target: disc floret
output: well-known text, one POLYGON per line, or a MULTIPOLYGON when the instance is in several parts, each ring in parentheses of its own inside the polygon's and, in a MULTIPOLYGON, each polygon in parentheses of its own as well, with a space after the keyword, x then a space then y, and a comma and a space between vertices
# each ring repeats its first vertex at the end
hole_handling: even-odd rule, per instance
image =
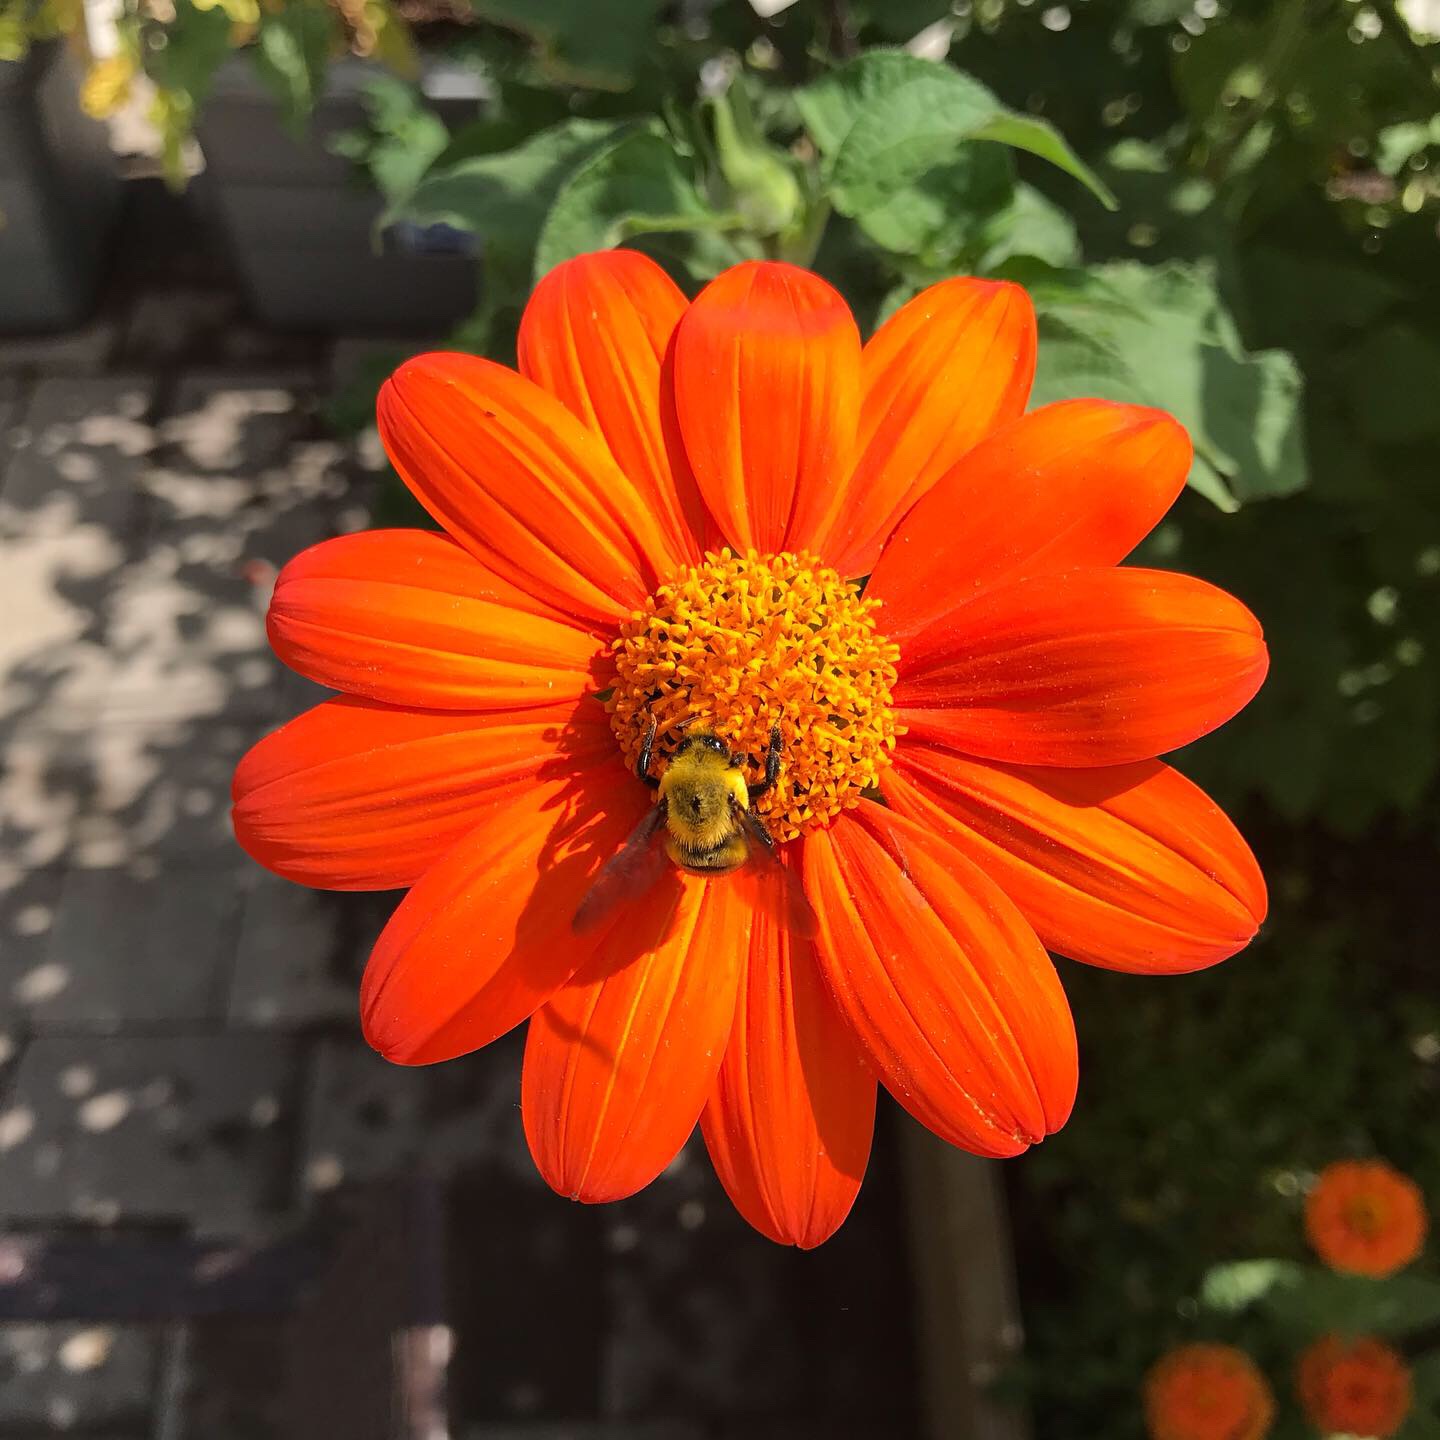
POLYGON ((899 650, 877 630, 878 603, 809 554, 735 554, 726 548, 661 585, 623 625, 615 645, 617 680, 610 700, 611 722, 627 763, 634 765, 651 718, 657 721, 657 755, 668 756, 689 723, 704 724, 759 771, 773 724, 780 727, 785 756, 777 785, 754 806, 778 841, 792 839, 856 804, 888 764, 897 733, 891 702, 899 650))

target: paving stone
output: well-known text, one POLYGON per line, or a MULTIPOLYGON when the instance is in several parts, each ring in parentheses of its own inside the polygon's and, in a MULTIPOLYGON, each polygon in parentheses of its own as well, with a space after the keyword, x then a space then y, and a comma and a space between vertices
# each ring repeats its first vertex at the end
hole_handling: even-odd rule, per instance
POLYGON ((307 335, 282 335, 260 329, 248 320, 243 300, 235 290, 205 283, 179 284, 168 281, 163 286, 144 290, 131 303, 116 363, 165 367, 197 365, 320 367, 326 348, 321 340, 307 335))
POLYGON ((121 1425, 146 1426, 149 1419, 157 1359, 156 1336, 140 1327, 96 1324, 36 1324, 0 1323, 0 1434, 8 1436, 24 1426, 52 1436, 79 1430, 90 1436, 97 1427, 104 1427, 107 1438, 121 1425))
POLYGON ((120 326, 116 316, 102 313, 80 328, 51 335, 7 336, 0 340, 0 370, 33 371, 58 375, 91 375, 105 368, 115 352, 120 326))
POLYGON ((251 715, 284 718, 287 672, 268 647, 263 620, 276 573, 292 556, 349 526, 366 524, 369 513, 346 448, 332 443, 295 440, 300 418, 291 407, 294 398, 272 388, 204 391, 196 407, 166 422, 171 438, 168 462, 145 472, 150 514, 143 555, 117 582, 108 635, 114 674, 100 707, 101 723, 159 714, 176 718, 251 715))
POLYGON ((247 1236, 280 1218, 291 1195, 287 1162, 293 1129, 294 1045, 278 1037, 238 1033, 199 1032, 182 1035, 91 1037, 37 1036, 25 1050, 0 1120, 0 1162, 6 1177, 4 1212, 22 1223, 181 1223, 203 1234, 247 1236))
POLYGON ((22 540, 0 538, 0 602, 7 620, 0 630, 0 736, 75 733, 93 726, 104 691, 112 683, 113 659, 103 640, 105 610, 116 581, 123 552, 119 539, 98 527, 86 524, 65 535, 41 535, 22 540))
POLYGON ((152 542, 141 562, 129 568, 116 585, 107 637, 111 662, 109 678, 98 704, 98 722, 103 725, 163 717, 178 720, 250 715, 269 717, 275 712, 284 671, 265 639, 264 597, 246 571, 244 531, 219 525, 179 540, 152 542))
POLYGON ((0 736, 44 737, 84 732, 94 724, 101 697, 112 682, 113 658, 105 643, 106 611, 141 515, 138 475, 152 436, 143 419, 149 391, 144 381, 46 381, 36 387, 23 421, 9 432, 9 443, 21 445, 7 469, 0 495, 0 602, 8 621, 0 632, 0 736))
POLYGON ((0 955, 8 965, 17 967, 27 962, 39 963, 44 959, 65 875, 62 867, 46 867, 32 870, 19 868, 0 874, 0 955))
MULTIPOLYGON (((250 872, 238 864, 215 867, 170 867, 157 875, 137 874, 131 868, 70 870, 54 903, 42 958, 11 956, 8 947, 0 951, 0 1016, 8 1005, 18 1007, 34 1028, 79 1026, 116 1027, 120 1024, 202 1020, 219 1017, 231 974, 239 915, 250 872)), ((23 918, 39 924, 39 906, 23 918)))
POLYGON ((357 1025, 357 998, 363 967, 376 938, 401 898, 398 893, 360 894, 317 891, 285 881, 256 867, 244 903, 230 1004, 230 1015, 243 1024, 298 1026, 328 1021, 357 1025))
POLYGON ((4 440, 12 452, 0 494, 0 538, 70 535, 83 526, 97 526, 108 538, 133 534, 140 519, 140 468, 156 437, 146 421, 154 385, 142 377, 97 377, 84 379, 44 379, 35 384, 23 414, 11 426, 4 440))
POLYGON ((4 1108, 10 1085, 10 1081, 18 1066, 26 1041, 24 1031, 12 1022, 0 1022, 0 1109, 4 1108))
POLYGON ((283 463, 287 447, 298 438, 306 425, 312 380, 308 371, 248 374, 188 375, 181 381, 158 428, 167 464, 187 471, 254 474, 283 463))
POLYGON ((106 868, 146 861, 180 860, 196 865, 234 861, 237 850, 229 814, 231 780, 238 760, 267 728, 263 722, 224 720, 166 720, 153 724, 107 725, 85 739, 82 751, 89 783, 73 828, 71 852, 75 865, 106 868))
POLYGON ((12 452, 12 448, 7 439, 8 427, 14 418, 21 402, 22 386, 14 377, 0 374, 0 486, 3 486, 3 475, 5 464, 12 452))
MULTIPOLYGON (((475 1054, 445 1065, 416 1068, 392 1065, 365 1045, 358 1032, 358 1020, 352 1020, 356 1030, 351 1038, 326 1040, 318 1046, 307 1089, 301 1184, 314 1196, 345 1182, 366 1181, 408 1172, 420 1164, 428 1173, 446 1175, 464 1171, 494 1176, 496 1184, 517 1183, 533 1194, 540 1184, 526 1147, 518 1106, 523 1033, 518 1031, 475 1054)), ((354 991, 349 1016, 355 1015, 354 991)))
POLYGON ((13 884, 17 876, 63 861, 70 853, 78 817, 83 810, 91 781, 82 741, 63 734, 19 734, 0 735, 4 763, 0 763, 0 887, 13 884))

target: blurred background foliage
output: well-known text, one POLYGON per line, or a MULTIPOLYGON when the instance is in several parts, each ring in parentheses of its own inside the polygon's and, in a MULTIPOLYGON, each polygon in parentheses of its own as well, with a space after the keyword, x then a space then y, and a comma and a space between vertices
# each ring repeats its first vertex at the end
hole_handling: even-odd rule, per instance
MULTIPOLYGON (((323 86, 327 60, 347 49, 384 62, 370 91, 368 129, 343 136, 343 150, 387 201, 386 224, 453 227, 480 239, 483 305, 453 342, 507 360, 532 280, 573 253, 623 243, 651 252, 691 292, 724 266, 762 254, 813 266, 842 289, 866 331, 921 286, 958 271, 1011 278, 1027 286, 1041 317, 1038 401, 1087 393, 1159 404, 1182 418, 1197 442, 1191 490, 1141 553, 1147 562, 1203 574, 1240 594, 1264 621, 1273 653, 1271 680, 1245 716, 1179 762, 1248 826, 1271 881, 1274 913, 1258 945, 1215 973, 1156 983, 1066 967, 1086 1056, 1082 1101, 1068 1130, 1011 1169, 1031 1343, 1021 1384, 1047 1440, 1138 1437, 1137 1380, 1165 1345, 1224 1329, 1198 1298, 1205 1271, 1240 1254, 1300 1256, 1299 1200, 1311 1173, 1339 1154, 1380 1151, 1440 1196, 1440 1009, 1434 985, 1440 743, 1440 2, 1412 0, 588 0, 122 0, 123 56, 93 71, 89 102, 99 111, 143 71, 176 154, 216 66, 236 47, 249 52, 297 125, 323 86), (482 71, 490 93, 483 119, 452 133, 412 80, 435 50, 482 71)), ((66 29, 72 0, 0 0, 0 48, 66 29)), ((349 409, 367 415, 373 388, 349 409)))

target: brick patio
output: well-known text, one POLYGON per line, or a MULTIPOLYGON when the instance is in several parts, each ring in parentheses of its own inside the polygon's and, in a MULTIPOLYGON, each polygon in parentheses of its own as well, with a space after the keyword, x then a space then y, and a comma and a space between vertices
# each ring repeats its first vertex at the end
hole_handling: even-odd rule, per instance
MULTIPOLYGON (((260 872, 234 846, 227 818, 229 774, 243 749, 320 693, 278 666, 264 643, 263 613, 274 569, 304 545, 369 524, 384 478, 373 437, 336 438, 322 411, 357 347, 266 335, 250 326, 222 271, 122 278, 100 317, 78 335, 0 343, 0 1169, 0 1298, 25 1264, 11 1240, 111 1236, 118 1244, 264 1247, 329 1219, 338 1196, 390 1178, 434 1175, 447 1210, 447 1317, 457 1330, 450 1405, 459 1435, 478 1440, 723 1440, 733 1436, 910 1436, 914 1429, 908 1305, 893 1164, 881 1153, 850 1229, 809 1260, 766 1245, 731 1213, 695 1144, 647 1194, 601 1212, 565 1205, 535 1178, 518 1127, 519 1035, 474 1058, 423 1072, 391 1068, 363 1046, 355 1019, 357 977, 395 897, 308 893, 260 872)), ((66 1434, 101 1440, 289 1440, 268 1406, 281 1343, 273 1326, 250 1315, 83 1315, 84 1283, 43 1316, 0 1322, 0 1438, 66 1434)))

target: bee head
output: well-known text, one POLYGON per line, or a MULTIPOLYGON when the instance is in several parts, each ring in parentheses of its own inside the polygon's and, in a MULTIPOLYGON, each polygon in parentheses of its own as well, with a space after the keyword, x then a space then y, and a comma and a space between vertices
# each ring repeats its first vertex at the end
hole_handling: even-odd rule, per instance
POLYGON ((688 735, 681 740, 674 753, 675 758, 701 751, 710 751, 724 758, 727 764, 734 762, 726 743, 715 735, 707 731, 698 731, 688 735))

